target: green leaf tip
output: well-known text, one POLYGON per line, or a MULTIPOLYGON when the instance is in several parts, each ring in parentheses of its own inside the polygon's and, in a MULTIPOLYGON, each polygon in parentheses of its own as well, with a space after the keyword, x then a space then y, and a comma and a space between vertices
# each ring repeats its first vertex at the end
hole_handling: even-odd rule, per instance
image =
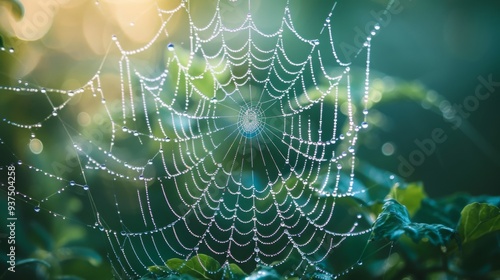
POLYGON ((411 238, 416 243, 425 238, 432 244, 436 246, 443 246, 447 244, 452 237, 455 237, 455 230, 440 224, 433 224, 417 223, 411 222, 408 211, 405 206, 393 199, 387 199, 383 206, 382 211, 376 220, 373 226, 373 236, 374 240, 379 240, 385 238, 393 241, 397 240, 404 234, 411 238))
POLYGON ((489 233, 500 230, 500 209, 497 207, 489 204, 476 202, 466 205, 462 210, 458 228, 459 233, 463 243, 466 243, 477 239, 489 233))
POLYGON ((24 9, 24 5, 18 0, 0 0, 0 4, 6 4, 11 6, 11 9, 13 14, 17 20, 19 20, 23 18, 25 10, 24 9))

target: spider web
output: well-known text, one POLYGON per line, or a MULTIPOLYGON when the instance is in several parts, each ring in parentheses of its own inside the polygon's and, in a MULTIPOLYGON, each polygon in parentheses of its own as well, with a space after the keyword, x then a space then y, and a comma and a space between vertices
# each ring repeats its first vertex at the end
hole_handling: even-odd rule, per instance
POLYGON ((342 60, 334 43, 335 1, 314 34, 306 36, 299 31, 300 19, 294 17, 290 2, 286 1, 273 14, 278 20, 271 24, 259 25, 265 5, 256 1, 205 2, 173 1, 156 6, 162 24, 149 43, 137 49, 127 49, 118 36, 112 36, 110 49, 118 49, 119 57, 106 56, 97 72, 85 85, 69 90, 45 87, 20 81, 20 85, 0 87, 4 94, 43 96, 51 111, 29 123, 6 117, 3 122, 16 129, 30 132, 30 145, 36 140, 47 145, 57 136, 46 134, 47 126, 55 122, 72 145, 68 152, 77 163, 79 174, 61 176, 17 155, 19 168, 43 177, 52 182, 45 192, 25 193, 20 186, 17 193, 39 212, 47 212, 58 218, 67 219, 62 210, 50 208, 50 201, 78 194, 88 196, 87 212, 93 215, 86 226, 103 232, 109 245, 109 257, 118 278, 139 278, 153 265, 163 266, 168 259, 175 257, 187 260, 201 253, 212 256, 224 264, 216 271, 206 268, 208 272, 230 274, 229 263, 237 263, 248 270, 260 265, 275 267, 290 266, 289 275, 315 271, 334 277, 349 272, 355 265, 333 270, 323 264, 335 256, 334 251, 355 236, 368 236, 369 226, 360 226, 361 212, 353 212, 341 206, 343 201, 360 195, 366 190, 356 187, 355 175, 356 147, 359 133, 367 127, 371 39, 380 28, 377 24, 353 58, 364 61, 364 71, 356 79, 363 81, 358 89, 352 86, 351 62, 342 60), (97 136, 88 131, 75 128, 76 119, 84 116, 71 103, 76 97, 86 101, 104 116, 97 136), (118 82, 106 81, 107 73, 119 72, 118 82), (149 61, 150 52, 161 53, 160 61, 149 61), (226 13, 227 5, 232 5, 238 13, 226 13))

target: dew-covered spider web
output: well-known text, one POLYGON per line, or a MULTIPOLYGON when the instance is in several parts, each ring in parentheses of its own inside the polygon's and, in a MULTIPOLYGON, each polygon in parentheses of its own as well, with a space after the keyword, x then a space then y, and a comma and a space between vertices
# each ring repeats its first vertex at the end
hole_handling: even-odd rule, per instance
MULTIPOLYGON (((46 182, 37 188, 24 189, 18 185, 18 196, 37 212, 53 215, 55 220, 74 219, 52 201, 76 197, 82 200, 87 219, 79 218, 89 230, 102 231, 109 248, 108 257, 118 278, 140 278, 153 265, 163 266, 173 257, 188 260, 200 254, 212 256, 222 264, 216 271, 206 268, 208 272, 230 274, 229 264, 235 263, 250 272, 257 266, 288 267, 288 275, 301 275, 312 270, 334 277, 345 274, 361 263, 358 258, 346 261, 338 252, 348 249, 348 241, 367 242, 371 228, 362 218, 362 212, 346 205, 366 190, 357 187, 355 176, 357 142, 368 126, 371 39, 379 31, 379 25, 373 25, 362 42, 350 56, 340 53, 335 36, 335 29, 353 29, 335 21, 342 10, 342 2, 329 1, 328 9, 317 13, 316 21, 304 22, 296 1, 281 1, 271 4, 264 1, 237 0, 199 1, 159 1, 156 5, 160 24, 148 43, 140 46, 125 43, 119 33, 110 37, 108 51, 88 81, 77 87, 50 87, 42 81, 30 81, 28 77, 0 87, 2 99, 36 103, 38 110, 29 112, 22 108, 2 112, 3 125, 14 131, 12 135, 1 135, 4 146, 24 146, 10 149, 15 157, 18 173, 34 178, 27 183, 46 182), (41 156, 50 157, 50 164, 43 164, 29 154, 42 152, 41 156)), ((3 55, 15 56, 17 52, 6 50, 3 55)))

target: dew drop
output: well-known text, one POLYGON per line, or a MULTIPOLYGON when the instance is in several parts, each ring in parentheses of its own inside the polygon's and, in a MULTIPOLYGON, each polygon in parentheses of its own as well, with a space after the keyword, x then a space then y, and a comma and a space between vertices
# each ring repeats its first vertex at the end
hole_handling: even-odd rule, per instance
POLYGON ((366 129, 367 127, 368 129, 368 123, 366 122, 362 122, 361 124, 362 128, 366 129))
POLYGON ((38 213, 39 211, 40 213, 40 208, 41 207, 38 206, 34 207, 34 211, 38 213))
POLYGON ((22 161, 20 160, 18 160, 18 165, 22 165, 22 161))
POLYGON ((352 146, 351 145, 348 149, 348 150, 350 153, 354 153, 355 151, 354 147, 352 146))
POLYGON ((337 169, 340 169, 338 170, 342 169, 342 165, 341 164, 337 164, 337 169))
POLYGON ((70 186, 74 186, 75 184, 75 182, 74 181, 70 181, 69 184, 70 186))
POLYGON ((83 188, 86 192, 89 188, 89 186, 88 185, 84 185, 83 188))
POLYGON ((360 215, 359 213, 357 216, 358 219, 361 219, 362 217, 361 213, 360 215))
POLYGON ((9 53, 14 53, 15 51, 15 49, 14 48, 10 48, 9 51, 9 53))
POLYGON ((167 46, 168 51, 174 51, 174 44, 173 43, 169 43, 167 46))

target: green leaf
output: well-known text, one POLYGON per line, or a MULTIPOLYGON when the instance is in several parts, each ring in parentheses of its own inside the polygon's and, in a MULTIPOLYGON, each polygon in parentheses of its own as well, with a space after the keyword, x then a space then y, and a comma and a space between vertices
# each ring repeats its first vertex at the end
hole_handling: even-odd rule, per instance
POLYGON ((415 183, 411 183, 407 185, 403 185, 397 184, 393 187, 392 187, 390 192, 388 196, 389 198, 393 198, 406 207, 409 213, 410 217, 413 217, 418 210, 420 209, 422 200, 426 197, 422 183, 419 182, 415 183))
POLYGON ((229 273, 226 273, 226 279, 242 279, 246 277, 247 275, 239 266, 233 263, 229 264, 229 273))
POLYGON ((178 272, 182 274, 187 274, 194 277, 198 279, 219 279, 223 277, 221 277, 222 271, 217 272, 219 273, 214 274, 214 272, 219 271, 221 267, 218 261, 209 256, 202 254, 198 254, 200 255, 195 256, 186 262, 185 264, 178 272))
POLYGON ((15 16, 17 20, 21 20, 24 15, 24 7, 22 3, 18 0, 0 0, 0 4, 2 3, 6 3, 10 5, 12 10, 13 15, 15 16))
POLYGON ((167 268, 174 271, 177 271, 184 265, 185 261, 181 259, 177 258, 173 258, 168 260, 167 259, 166 264, 165 262, 167 268))
POLYGON ((464 207, 462 211, 458 229, 460 235, 463 243, 466 243, 477 239, 489 233, 500 230, 500 209, 492 205, 481 203, 473 203, 464 207))
POLYGON ((381 214, 378 217, 373 226, 373 239, 378 240, 385 238, 395 242, 401 235, 405 234, 409 237, 416 243, 423 239, 427 240, 434 245, 444 245, 449 242, 450 239, 455 236, 455 230, 439 224, 412 223, 410 219, 408 211, 405 206, 393 199, 389 199, 384 203, 381 214))
POLYGON ((35 258, 30 258, 26 259, 23 259, 19 261, 16 262, 16 265, 19 266, 29 264, 41 264, 47 267, 48 268, 52 267, 51 266, 47 261, 35 258))
POLYGON ((158 276, 164 276, 168 275, 171 271, 168 267, 164 266, 158 266, 154 265, 156 266, 150 266, 148 267, 148 271, 158 276))

